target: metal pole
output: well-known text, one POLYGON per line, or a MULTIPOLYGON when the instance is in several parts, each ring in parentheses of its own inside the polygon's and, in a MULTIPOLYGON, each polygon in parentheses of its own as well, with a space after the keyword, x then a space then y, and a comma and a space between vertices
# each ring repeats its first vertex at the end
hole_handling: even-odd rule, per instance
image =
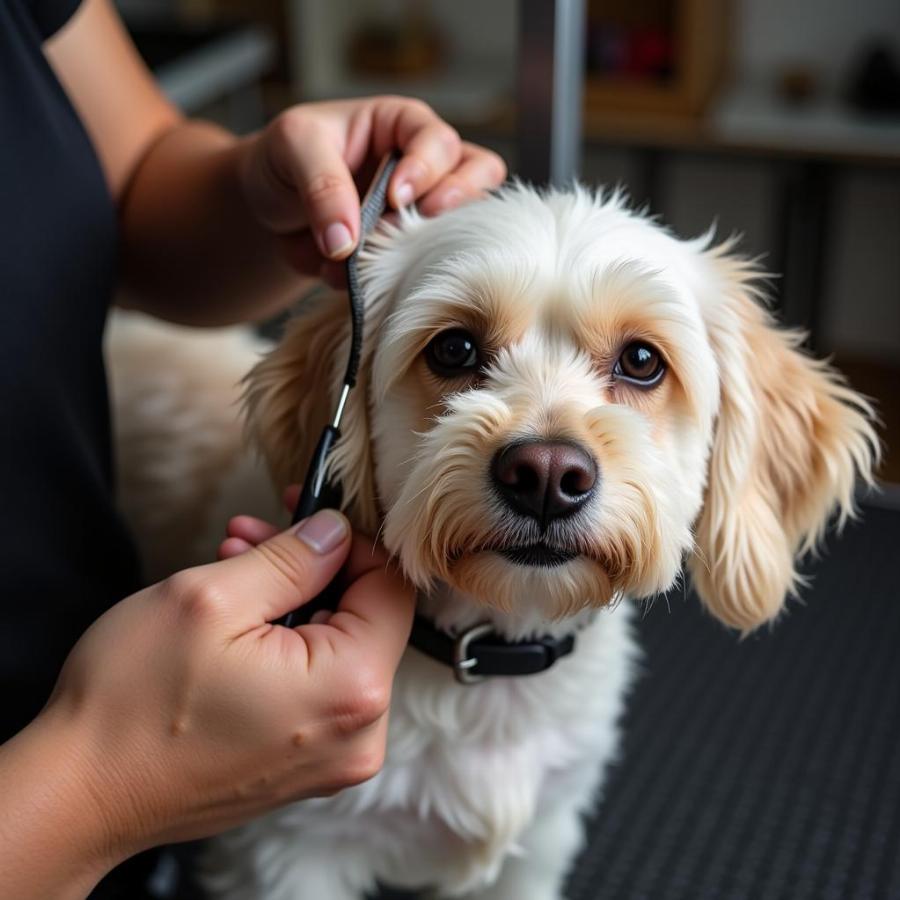
POLYGON ((563 186, 578 176, 580 163, 582 102, 584 67, 585 0, 519 0, 518 119, 518 173, 523 179, 541 184, 549 182, 555 186, 563 186))

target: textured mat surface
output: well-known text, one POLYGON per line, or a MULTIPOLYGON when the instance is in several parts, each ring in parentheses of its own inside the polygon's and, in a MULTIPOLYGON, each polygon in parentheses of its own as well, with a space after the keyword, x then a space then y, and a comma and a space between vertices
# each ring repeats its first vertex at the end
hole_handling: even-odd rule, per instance
MULTIPOLYGON (((863 900, 900 898, 900 514, 867 508, 863 522, 830 541, 824 557, 810 568, 814 584, 776 627, 741 642, 701 613, 694 598, 674 597, 657 603, 638 625, 645 653, 644 670, 628 708, 623 759, 610 773, 604 799, 589 826, 588 844, 569 880, 570 900, 863 900)), ((408 895, 382 894, 383 900, 408 895)))
POLYGON ((571 900, 606 897, 663 900, 711 899, 900 898, 900 591, 896 566, 900 560, 900 515, 868 508, 863 522, 832 541, 821 562, 809 568, 815 577, 804 606, 793 603, 790 614, 773 629, 740 643, 701 613, 692 598, 657 605, 639 626, 646 655, 644 676, 635 692, 627 721, 624 760, 612 774, 604 800, 590 830, 589 845, 570 881, 571 900))

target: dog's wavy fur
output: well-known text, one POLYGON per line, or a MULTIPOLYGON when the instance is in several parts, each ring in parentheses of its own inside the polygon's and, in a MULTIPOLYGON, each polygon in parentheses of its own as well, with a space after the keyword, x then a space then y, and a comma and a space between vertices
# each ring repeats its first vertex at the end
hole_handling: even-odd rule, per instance
POLYGON ((802 351, 803 333, 777 329, 768 311, 760 305, 761 277, 753 264, 729 254, 729 243, 706 252, 721 285, 721 302, 709 313, 709 337, 719 359, 721 399, 703 511, 696 525, 697 550, 689 560, 697 593, 710 611, 728 624, 747 631, 778 616, 786 598, 799 587, 794 559, 815 547, 835 509, 841 526, 853 512, 853 491, 857 474, 869 483, 880 445, 870 424, 875 413, 867 400, 847 387, 842 376, 826 363, 812 358, 802 351))
MULTIPOLYGON (((743 633, 775 620, 799 585, 795 559, 814 546, 834 512, 839 524, 852 514, 856 478, 869 481, 878 452, 871 407, 834 370, 804 353, 801 336, 778 328, 763 303, 764 272, 709 236, 682 242, 650 219, 628 210, 621 196, 594 194, 580 188, 543 194, 515 184, 482 201, 429 221, 410 211, 375 235, 365 255, 366 336, 359 384, 350 399, 331 472, 343 485, 346 510, 357 527, 380 537, 421 592, 420 608, 448 630, 486 620, 507 637, 578 631, 577 651, 542 675, 460 686, 447 668, 408 650, 395 681, 386 765, 376 778, 332 798, 295 804, 218 840, 206 863, 216 896, 265 900, 349 900, 362 897, 379 879, 407 887, 433 886, 446 895, 517 900, 556 899, 580 840, 580 813, 590 806, 617 745, 618 721, 636 658, 626 599, 651 596, 672 586, 686 561, 701 601, 714 617, 743 633), (596 496, 575 518, 547 526, 549 539, 579 551, 576 558, 552 569, 510 563, 495 549, 536 540, 535 525, 512 515, 490 487, 489 463, 499 448, 523 436, 577 441, 596 459, 601 477, 596 496), (447 327, 464 327, 476 334, 485 354, 482 372, 470 381, 441 382, 422 361, 428 340, 447 327), (617 380, 613 366, 624 344, 637 338, 657 346, 669 368, 659 387, 643 392, 617 380)), ((276 487, 301 480, 316 441, 337 400, 349 336, 345 296, 324 294, 291 323, 282 342, 251 371, 244 391, 248 434, 265 455, 276 487)))

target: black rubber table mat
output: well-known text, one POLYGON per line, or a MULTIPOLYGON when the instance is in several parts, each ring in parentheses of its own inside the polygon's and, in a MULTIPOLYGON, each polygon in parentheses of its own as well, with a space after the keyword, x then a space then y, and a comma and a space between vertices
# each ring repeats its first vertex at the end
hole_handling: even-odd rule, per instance
MULTIPOLYGON (((868 507, 861 523, 850 526, 841 538, 831 537, 822 559, 807 568, 813 583, 772 630, 765 630, 741 642, 703 613, 695 599, 678 595, 657 601, 637 625, 644 652, 642 672, 629 704, 622 757, 609 774, 603 799, 589 825, 587 845, 571 875, 567 895, 572 900, 865 900, 900 898, 900 586, 900 514, 868 507)), ((382 900, 412 896, 383 892, 382 900)))
POLYGON ((627 719, 622 763, 612 772, 605 798, 590 828, 589 844, 570 880, 570 900, 604 897, 663 900, 710 898, 783 900, 900 898, 900 591, 895 566, 900 558, 900 514, 867 508, 863 522, 830 541, 822 560, 809 568, 814 582, 804 593, 805 605, 793 604, 778 625, 740 642, 702 613, 692 597, 657 604, 639 625, 645 654, 643 676, 634 694, 627 719))

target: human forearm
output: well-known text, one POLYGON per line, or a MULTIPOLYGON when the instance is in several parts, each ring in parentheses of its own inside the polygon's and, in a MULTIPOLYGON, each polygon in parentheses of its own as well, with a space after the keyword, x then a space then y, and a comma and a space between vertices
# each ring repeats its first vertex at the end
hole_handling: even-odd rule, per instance
POLYGON ((27 900, 71 900, 85 897, 102 876, 126 855, 116 850, 109 836, 112 832, 109 815, 103 808, 104 789, 97 777, 101 773, 75 726, 67 723, 60 716, 45 713, 0 748, 0 897, 27 900))
POLYGON ((175 125, 153 144, 138 167, 119 205, 123 246, 123 302, 162 317, 187 324, 216 325, 261 318, 285 306, 302 291, 303 279, 284 261, 275 236, 258 224, 248 209, 240 179, 241 158, 254 138, 241 140, 209 123, 186 121, 175 125))

